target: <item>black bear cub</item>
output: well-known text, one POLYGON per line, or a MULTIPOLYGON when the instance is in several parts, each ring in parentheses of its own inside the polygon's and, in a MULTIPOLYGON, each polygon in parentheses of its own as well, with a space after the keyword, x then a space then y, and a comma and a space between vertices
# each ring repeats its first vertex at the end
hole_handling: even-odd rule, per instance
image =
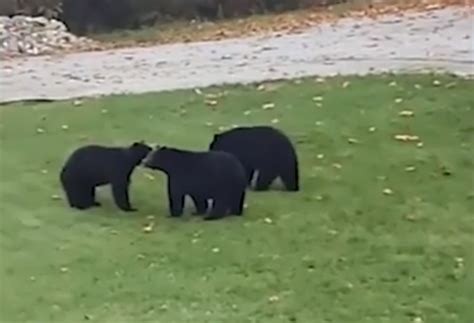
POLYGON ((239 161, 233 155, 223 152, 197 152, 165 147, 156 149, 144 162, 145 167, 162 171, 168 175, 168 193, 170 216, 177 217, 182 215, 186 195, 191 196, 196 208, 196 214, 206 214, 208 210, 208 199, 213 199, 212 211, 203 219, 210 220, 220 219, 229 213, 242 216, 246 190, 245 171, 239 161))
POLYGON ((271 184, 277 177, 281 178, 287 190, 292 191, 299 191, 299 181, 298 160, 296 152, 289 138, 281 131, 269 126, 254 126, 252 127, 238 127, 215 135, 213 140, 208 149, 214 151, 223 151, 231 153, 240 160, 246 172, 247 182, 250 185, 255 172, 258 171, 258 176, 255 188, 256 191, 268 190, 271 184))
POLYGON ((142 142, 136 142, 128 147, 108 147, 97 145, 89 145, 81 147, 74 151, 69 157, 65 163, 60 174, 60 180, 66 195, 69 205, 73 208, 83 210, 100 205, 95 198, 95 190, 97 186, 111 184, 113 197, 117 206, 124 211, 137 211, 130 205, 129 196, 129 190, 130 178, 133 171, 152 150, 152 148, 142 142))

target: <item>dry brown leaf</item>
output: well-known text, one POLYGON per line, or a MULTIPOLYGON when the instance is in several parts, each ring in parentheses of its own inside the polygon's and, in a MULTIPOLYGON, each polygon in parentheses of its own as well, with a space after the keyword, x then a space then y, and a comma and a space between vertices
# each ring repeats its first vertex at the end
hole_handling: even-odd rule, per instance
POLYGON ((154 223, 152 222, 148 224, 143 227, 142 229, 144 233, 150 233, 152 232, 154 227, 154 223))
POLYGON ((395 135, 394 137, 396 140, 406 142, 410 142, 419 141, 420 139, 418 136, 414 135, 398 134, 400 135, 395 135))
POLYGON ((399 115, 405 117, 410 117, 414 116, 414 112, 410 110, 404 110, 400 112, 399 111, 399 115))
POLYGON ((321 96, 316 96, 311 99, 316 102, 321 102, 323 101, 323 97, 321 96))
POLYGON ((268 224, 272 224, 273 222, 271 218, 266 217, 265 219, 264 217, 264 222, 268 224))
POLYGON ((275 108, 275 104, 270 102, 271 103, 266 103, 262 105, 262 109, 265 110, 267 110, 275 108))
POLYGON ((155 178, 154 175, 153 175, 149 173, 144 173, 145 178, 147 178, 147 179, 152 181, 156 179, 155 178))
POLYGON ((81 101, 83 100, 77 99, 73 101, 73 106, 81 106, 83 102, 81 101))
POLYGON ((205 100, 205 104, 211 107, 215 107, 218 103, 216 100, 205 100))

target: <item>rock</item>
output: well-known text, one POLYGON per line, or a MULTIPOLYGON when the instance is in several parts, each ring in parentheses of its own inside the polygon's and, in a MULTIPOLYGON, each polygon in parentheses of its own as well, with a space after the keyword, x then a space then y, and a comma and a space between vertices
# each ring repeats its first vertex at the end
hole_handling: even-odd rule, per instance
POLYGON ((60 21, 43 17, 32 17, 21 15, 17 15, 12 17, 0 16, 0 58, 19 56, 30 56, 46 54, 53 54, 66 50, 85 49, 98 47, 98 43, 90 39, 83 37, 78 37, 68 32, 67 27, 60 21))

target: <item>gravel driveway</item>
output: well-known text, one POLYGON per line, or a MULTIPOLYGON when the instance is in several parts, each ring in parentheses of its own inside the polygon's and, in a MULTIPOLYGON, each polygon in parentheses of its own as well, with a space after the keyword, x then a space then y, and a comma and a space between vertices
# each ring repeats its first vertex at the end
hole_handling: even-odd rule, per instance
POLYGON ((344 19, 335 24, 324 24, 303 33, 276 37, 257 37, 210 42, 165 45, 146 48, 133 48, 109 51, 79 53, 58 57, 47 56, 14 59, 0 62, 0 84, 1 102, 30 99, 64 99, 85 96, 118 93, 133 93, 197 87, 226 83, 243 83, 283 78, 291 78, 311 75, 358 74, 388 71, 446 70, 461 75, 473 75, 474 57, 473 20, 467 9, 453 8, 410 14, 403 17, 386 16, 376 21, 368 19, 344 19))

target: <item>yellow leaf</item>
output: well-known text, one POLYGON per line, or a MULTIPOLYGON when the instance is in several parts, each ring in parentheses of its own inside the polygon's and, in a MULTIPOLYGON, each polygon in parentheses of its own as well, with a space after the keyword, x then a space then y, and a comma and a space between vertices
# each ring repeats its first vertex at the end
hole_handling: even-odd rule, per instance
POLYGON ((273 109, 275 106, 275 104, 273 103, 266 103, 262 105, 262 109, 265 110, 273 109))

